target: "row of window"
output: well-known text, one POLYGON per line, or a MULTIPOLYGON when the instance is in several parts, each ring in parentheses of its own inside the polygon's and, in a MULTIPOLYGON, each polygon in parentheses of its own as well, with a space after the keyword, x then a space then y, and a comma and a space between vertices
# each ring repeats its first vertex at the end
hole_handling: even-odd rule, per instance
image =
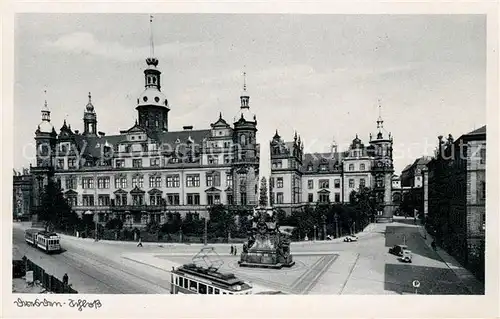
MULTIPOLYGON (((319 196, 318 201, 322 203, 326 203, 330 202, 330 194, 319 194, 319 196)), ((335 192, 334 197, 336 203, 342 202, 341 201, 340 193, 336 193, 335 192)), ((308 202, 310 203, 314 202, 314 194, 312 193, 308 193, 308 202)))
MULTIPOLYGON (((329 188, 329 180, 327 179, 322 179, 318 181, 318 187, 326 189, 329 188)), ((356 187, 355 183, 355 179, 349 179, 348 182, 349 184, 349 188, 354 188, 356 187)), ((366 180, 362 177, 359 181, 359 187, 365 187, 366 185, 366 180)), ((308 181, 308 189, 313 189, 314 187, 314 180, 310 179, 308 181)), ((340 179, 335 179, 334 182, 334 188, 340 188, 340 179)))
MULTIPOLYGON (((319 165, 319 171, 328 171, 329 169, 329 168, 328 164, 324 163, 319 165)), ((353 163, 348 165, 348 170, 350 171, 354 171, 355 169, 355 163, 354 165, 353 163)), ((366 169, 366 167, 364 163, 361 163, 359 169, 361 171, 365 171, 366 169)), ((309 164, 307 167, 307 171, 313 171, 314 169, 313 164, 309 164)), ((337 164, 334 165, 334 170, 338 170, 339 169, 339 165, 337 164)))
MULTIPOLYGON (((221 187, 221 175, 218 171, 213 173, 207 173, 205 183, 207 187, 221 187)), ((180 174, 171 174, 166 176, 165 181, 165 188, 180 188, 180 174)), ((200 174, 186 174, 186 187, 200 187, 200 174)), ((157 175, 149 176, 149 188, 162 188, 162 176, 157 175)), ((110 189, 110 177, 108 176, 97 178, 97 188, 102 189, 110 189)), ((119 177, 115 177, 115 188, 120 189, 118 188, 124 189, 128 187, 128 179, 124 176, 119 177)), ((94 189, 94 177, 82 177, 82 189, 94 189)), ((132 179, 132 188, 136 187, 140 188, 144 187, 144 176, 134 176, 132 179)), ((77 183, 75 177, 66 177, 66 189, 76 189, 77 183)), ((226 184, 228 187, 232 187, 232 175, 226 173, 226 184)))
MULTIPOLYGON (((165 201, 161 194, 153 194, 149 195, 149 205, 156 206, 165 205, 180 205, 180 197, 179 193, 166 193, 165 201)), ((186 193, 186 205, 200 205, 200 193, 186 193)), ((114 204, 117 206, 122 206, 129 205, 127 194, 116 194, 114 204)), ((97 206, 111 206, 111 199, 110 195, 97 195, 97 206)), ((206 197, 208 205, 212 205, 221 204, 221 198, 220 194, 207 194, 206 197)), ((145 194, 132 194, 132 198, 131 205, 145 205, 145 194)), ((94 195, 82 195, 82 206, 95 206, 95 199, 94 195)), ((75 194, 67 197, 68 203, 72 206, 78 206, 77 197, 75 194)), ((228 204, 233 204, 232 195, 228 193, 227 198, 228 204)))

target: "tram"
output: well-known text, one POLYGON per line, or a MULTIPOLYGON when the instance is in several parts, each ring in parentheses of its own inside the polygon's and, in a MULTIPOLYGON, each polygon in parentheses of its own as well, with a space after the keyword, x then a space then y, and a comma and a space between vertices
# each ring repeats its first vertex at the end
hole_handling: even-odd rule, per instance
POLYGON ((60 241, 60 237, 56 233, 52 232, 44 231, 37 229, 27 229, 25 232, 25 240, 28 244, 38 248, 46 253, 59 252, 61 251, 60 241))
POLYGON ((196 294, 219 295, 246 295, 253 294, 253 287, 249 284, 238 278, 232 273, 222 273, 218 270, 222 264, 219 258, 215 263, 210 261, 209 253, 216 253, 212 247, 204 247, 193 259, 193 263, 186 264, 171 270, 171 294, 196 294), (201 260, 205 262, 206 266, 201 265, 196 262, 201 260))

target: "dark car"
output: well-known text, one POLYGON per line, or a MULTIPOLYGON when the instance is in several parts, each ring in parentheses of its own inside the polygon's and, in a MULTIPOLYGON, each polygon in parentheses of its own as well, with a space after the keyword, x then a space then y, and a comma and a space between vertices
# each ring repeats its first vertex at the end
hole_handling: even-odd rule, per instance
POLYGON ((403 256, 403 252, 404 250, 408 250, 408 247, 405 245, 396 245, 389 249, 389 253, 393 254, 397 256, 403 256))

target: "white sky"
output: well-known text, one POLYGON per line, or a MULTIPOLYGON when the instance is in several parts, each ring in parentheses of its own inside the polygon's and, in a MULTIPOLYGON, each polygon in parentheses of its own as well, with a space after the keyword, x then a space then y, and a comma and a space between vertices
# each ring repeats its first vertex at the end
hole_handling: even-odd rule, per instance
MULTIPOLYGON (((394 151, 396 175, 417 157, 432 154, 439 135, 452 134, 456 137, 486 124, 486 20, 482 15, 272 15, 154 14, 155 54, 160 61, 159 67, 162 72, 162 89, 170 103, 169 130, 181 130, 183 125, 193 125, 195 129, 204 129, 217 120, 220 111, 229 123, 238 111, 244 64, 246 68, 251 110, 258 115, 258 140, 268 142, 277 128, 285 140, 292 140, 295 129, 301 136, 307 153, 328 151, 333 137, 344 150, 357 133, 367 145, 370 132, 376 134, 377 105, 380 98, 385 129, 394 135, 394 151)), ((18 14, 15 27, 15 68, 14 161, 16 169, 29 165, 34 154, 34 132, 40 121, 45 89, 53 123, 58 133, 65 117, 73 129, 83 130, 83 113, 89 90, 98 116, 98 130, 110 135, 132 126, 136 118, 135 101, 143 90, 145 59, 149 54, 149 16, 145 14, 43 14, 18 14)))

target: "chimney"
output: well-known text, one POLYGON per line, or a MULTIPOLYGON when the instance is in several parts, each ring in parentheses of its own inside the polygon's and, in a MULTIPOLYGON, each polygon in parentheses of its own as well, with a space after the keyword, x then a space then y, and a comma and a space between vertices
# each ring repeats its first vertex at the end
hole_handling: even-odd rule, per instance
POLYGON ((105 135, 105 133, 101 131, 98 132, 98 133, 100 137, 104 137, 105 135))
POLYGON ((183 126, 183 129, 186 131, 191 131, 193 128, 193 126, 183 126))

